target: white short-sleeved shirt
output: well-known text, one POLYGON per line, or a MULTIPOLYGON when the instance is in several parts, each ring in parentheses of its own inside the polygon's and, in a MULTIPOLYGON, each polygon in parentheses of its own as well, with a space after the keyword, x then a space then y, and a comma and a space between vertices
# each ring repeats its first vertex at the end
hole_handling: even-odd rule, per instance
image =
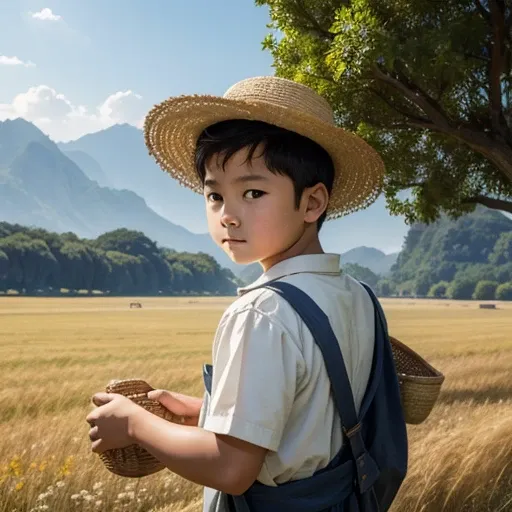
POLYGON ((272 486, 288 481, 305 478, 327 465, 341 448, 342 434, 340 420, 330 392, 330 384, 321 352, 303 321, 285 299, 268 289, 253 289, 266 282, 278 279, 293 284, 307 293, 327 315, 343 355, 357 410, 359 410, 367 385, 373 357, 374 337, 374 313, 372 301, 359 282, 340 271, 340 256, 336 254, 299 255, 276 264, 251 285, 238 290, 239 297, 228 308, 220 321, 213 344, 212 356, 214 368, 211 397, 205 401, 199 423, 206 430, 239 438, 269 449, 257 481, 272 486))

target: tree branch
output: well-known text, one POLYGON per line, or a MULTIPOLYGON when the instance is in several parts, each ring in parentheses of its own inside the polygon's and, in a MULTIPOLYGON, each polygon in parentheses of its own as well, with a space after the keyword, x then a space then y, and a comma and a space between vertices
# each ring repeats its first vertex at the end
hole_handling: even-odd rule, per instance
POLYGON ((501 140, 505 141, 507 135, 503 123, 504 119, 502 109, 502 92, 501 81, 505 59, 505 47, 504 43, 505 35, 505 22, 504 5, 502 1, 498 0, 489 0, 492 34, 493 36, 490 51, 491 59, 489 68, 490 112, 492 130, 495 134, 500 136, 501 140))
POLYGON ((390 129, 407 129, 411 128, 425 130, 425 129, 435 131, 435 125, 431 122, 427 120, 424 121, 420 120, 408 120, 402 123, 397 123, 387 124, 383 127, 390 129))
POLYGON ((409 189, 407 188, 421 187, 425 187, 427 183, 423 182, 412 182, 410 183, 394 184, 390 184, 393 186, 397 186, 402 190, 409 189))
POLYGON ((503 211, 510 213, 512 213, 512 202, 481 195, 476 196, 467 198, 462 201, 463 204, 480 204, 485 206, 491 209, 503 211))
POLYGON ((466 58, 470 58, 482 61, 488 64, 491 62, 491 59, 488 57, 468 52, 465 52, 464 55, 466 58))
POLYGON ((408 99, 419 107, 440 130, 446 132, 450 125, 448 117, 444 112, 440 105, 422 91, 420 87, 414 84, 402 75, 405 83, 382 70, 378 65, 374 65, 373 70, 373 74, 374 78, 398 90, 408 99))
POLYGON ((408 120, 411 120, 430 123, 429 119, 416 116, 416 115, 401 109, 388 98, 379 90, 370 86, 368 89, 381 99, 385 103, 392 109, 396 111, 399 114, 403 116, 408 120))
POLYGON ((305 72, 305 75, 309 76, 309 77, 325 81, 334 85, 339 86, 339 82, 330 77, 319 75, 309 72, 305 72))
POLYGON ((477 9, 483 18, 490 23, 490 14, 480 2, 479 0, 474 0, 474 3, 477 9))
POLYGON ((336 35, 322 27, 312 14, 307 9, 304 0, 296 0, 295 4, 297 10, 302 17, 306 19, 310 24, 303 27, 306 29, 314 32, 318 35, 324 38, 326 38, 332 41, 336 35))
POLYGON ((405 77, 400 76, 401 80, 382 69, 375 63, 372 69, 373 78, 384 83, 399 91, 408 99, 419 107, 427 115, 431 122, 427 123, 409 120, 404 124, 395 124, 392 128, 412 128, 427 129, 450 136, 464 143, 487 158, 512 182, 512 145, 509 138, 498 140, 479 129, 464 122, 456 123, 450 120, 439 104, 419 87, 405 77))

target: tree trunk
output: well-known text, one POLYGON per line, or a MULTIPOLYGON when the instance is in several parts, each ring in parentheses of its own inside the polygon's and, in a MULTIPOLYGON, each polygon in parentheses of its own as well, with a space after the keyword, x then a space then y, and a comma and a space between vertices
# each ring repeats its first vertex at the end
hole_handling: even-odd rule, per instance
MULTIPOLYGON (((465 141, 470 147, 485 157, 507 178, 510 183, 512 183, 512 148, 508 145, 504 143, 496 142, 488 139, 484 144, 480 142, 474 145, 470 141, 466 140, 465 141)), ((464 137, 461 139, 464 141, 464 137)))
POLYGON ((438 132, 447 134, 452 136, 489 160, 507 179, 512 184, 512 147, 504 142, 493 140, 483 132, 478 132, 464 128, 460 129, 446 128, 439 128, 434 125, 431 129, 438 132))
POLYGON ((507 201, 493 198, 485 196, 477 196, 466 199, 463 203, 480 204, 487 207, 487 208, 507 212, 512 214, 512 202, 507 201))

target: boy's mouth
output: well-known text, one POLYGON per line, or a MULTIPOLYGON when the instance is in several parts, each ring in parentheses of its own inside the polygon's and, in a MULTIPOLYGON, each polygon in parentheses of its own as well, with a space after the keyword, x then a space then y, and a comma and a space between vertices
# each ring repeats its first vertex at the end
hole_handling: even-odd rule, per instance
POLYGON ((241 239, 231 238, 224 238, 223 240, 222 238, 222 243, 245 243, 246 241, 241 239))

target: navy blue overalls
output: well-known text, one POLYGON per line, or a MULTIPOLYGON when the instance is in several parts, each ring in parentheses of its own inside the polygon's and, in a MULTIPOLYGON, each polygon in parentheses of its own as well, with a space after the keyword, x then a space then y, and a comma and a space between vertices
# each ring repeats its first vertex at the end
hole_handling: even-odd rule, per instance
MULTIPOLYGON (((375 344, 371 375, 359 415, 356 414, 351 388, 340 348, 326 315, 306 293, 289 283, 274 281, 261 286, 272 290, 286 299, 302 318, 322 352, 337 409, 340 415, 344 433, 344 442, 340 451, 328 465, 307 478, 272 487, 256 482, 241 496, 232 496, 210 489, 205 489, 204 511, 209 512, 380 512, 388 509, 405 476, 407 461, 407 446, 405 424, 396 393, 398 389, 398 381, 390 383, 397 386, 382 390, 381 375, 397 379, 388 339, 385 318, 377 299, 369 287, 362 283, 372 299, 375 310, 375 344), (373 457, 369 454, 361 435, 361 421, 377 392, 384 404, 378 407, 373 419, 382 411, 384 431, 380 439, 373 439, 383 446, 387 440, 398 439, 390 454, 384 446, 373 447, 381 461, 390 462, 401 471, 390 472, 377 501, 373 487, 380 475, 380 470, 373 457), (386 415, 396 415, 396 425, 394 416, 391 422, 386 415)), ((211 393, 213 370, 212 365, 203 365, 203 376, 207 395, 211 393)))

